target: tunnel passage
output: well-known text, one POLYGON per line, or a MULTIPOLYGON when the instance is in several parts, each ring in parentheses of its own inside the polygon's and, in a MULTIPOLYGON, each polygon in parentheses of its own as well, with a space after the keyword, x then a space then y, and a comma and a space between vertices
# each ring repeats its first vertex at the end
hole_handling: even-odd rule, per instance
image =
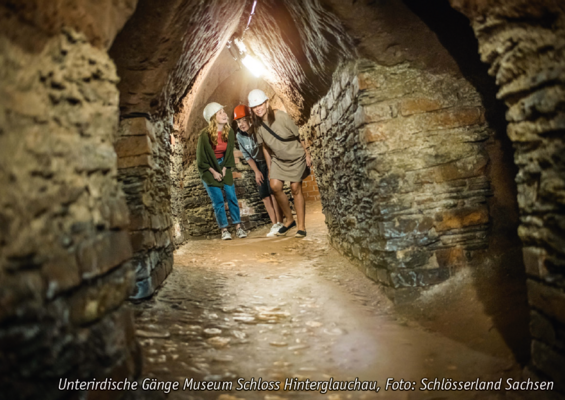
MULTIPOLYGON (((564 6, 558 2, 540 1, 534 5, 516 0, 485 2, 451 0, 451 5, 469 19, 479 47, 471 48, 465 32, 443 28, 437 19, 452 9, 444 2, 437 2, 438 18, 413 1, 367 2, 263 0, 246 36, 249 50, 269 68, 261 83, 298 124, 311 147, 324 210, 334 246, 357 261, 367 275, 383 284, 389 296, 399 302, 412 299, 426 287, 442 281, 464 266, 511 264, 521 270, 520 243, 514 240, 517 225, 522 243, 531 316, 532 358, 524 374, 561 382, 564 365, 563 218, 563 90, 564 6), (489 88, 481 72, 474 76, 460 50, 488 63, 497 88, 489 88), (501 133, 493 93, 507 104, 507 133, 515 148, 514 165, 508 162, 512 153, 501 133), (466 44, 455 50, 451 34, 466 44), (517 193, 512 181, 517 166, 517 193)), ((174 246, 183 242, 194 228, 185 214, 194 149, 202 106, 220 93, 229 102, 245 100, 246 84, 230 89, 225 78, 237 73, 235 64, 221 58, 226 41, 241 34, 252 4, 245 1, 128 0, 98 3, 83 1, 51 5, 28 0, 1 2, 0 177, 2 183, 0 221, 0 368, 3 388, 15 398, 59 398, 57 378, 139 377, 139 355, 126 298, 150 296, 172 271, 174 246)))

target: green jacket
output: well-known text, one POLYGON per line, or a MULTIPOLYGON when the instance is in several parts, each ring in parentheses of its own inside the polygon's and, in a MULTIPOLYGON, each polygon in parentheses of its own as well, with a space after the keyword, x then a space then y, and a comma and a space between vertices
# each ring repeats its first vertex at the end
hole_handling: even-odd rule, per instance
POLYGON ((231 127, 228 136, 228 140, 226 152, 223 160, 221 164, 218 163, 208 135, 207 128, 206 128, 201 131, 198 141, 196 155, 198 169, 200 177, 208 186, 223 187, 224 184, 233 185, 233 178, 231 169, 235 167, 234 148, 235 146, 234 141, 235 135, 231 127), (222 181, 216 181, 208 168, 212 168, 221 174, 223 167, 226 167, 226 174, 222 181))

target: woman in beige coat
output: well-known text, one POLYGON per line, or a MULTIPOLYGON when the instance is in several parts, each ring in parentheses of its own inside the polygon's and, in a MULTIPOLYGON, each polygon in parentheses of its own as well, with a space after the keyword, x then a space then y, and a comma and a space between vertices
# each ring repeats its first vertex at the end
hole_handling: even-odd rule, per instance
POLYGON ((283 190, 284 181, 289 181, 296 209, 298 228, 295 237, 302 238, 306 236, 305 219, 305 202, 302 190, 302 181, 310 174, 311 158, 304 142, 300 140, 298 129, 290 117, 284 112, 280 110, 275 111, 270 107, 268 98, 263 91, 256 89, 249 93, 248 97, 249 105, 257 119, 256 130, 258 144, 262 144, 270 174, 270 182, 271 188, 286 219, 284 226, 279 229, 278 236, 284 236, 291 228, 295 227, 296 223, 293 218, 288 199, 283 190))

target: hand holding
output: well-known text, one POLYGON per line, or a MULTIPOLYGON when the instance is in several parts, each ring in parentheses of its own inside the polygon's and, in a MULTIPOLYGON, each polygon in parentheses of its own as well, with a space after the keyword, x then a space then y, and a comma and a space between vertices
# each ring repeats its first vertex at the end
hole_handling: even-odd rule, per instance
POLYGON ((222 176, 225 177, 226 173, 226 167, 223 167, 222 172, 222 176))
POLYGON ((312 167, 312 162, 311 157, 309 153, 306 153, 306 163, 308 167, 312 167))

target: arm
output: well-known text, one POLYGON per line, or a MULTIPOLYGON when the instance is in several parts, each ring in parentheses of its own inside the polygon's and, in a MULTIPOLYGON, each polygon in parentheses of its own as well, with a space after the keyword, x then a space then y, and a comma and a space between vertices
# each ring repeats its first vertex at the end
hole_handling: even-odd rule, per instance
POLYGON ((211 172, 215 180, 221 181, 222 177, 209 163, 204 155, 205 151, 205 145, 204 141, 205 139, 202 134, 199 138, 197 146, 197 164, 199 169, 203 170, 207 170, 211 172))
POLYGON ((255 162, 252 158, 245 160, 248 162, 250 166, 253 170, 255 174, 255 178, 257 185, 259 185, 263 182, 264 178, 262 173, 261 172, 258 168, 256 163, 255 162))
POLYGON ((216 170, 211 167, 210 166, 209 170, 212 174, 215 180, 216 179, 217 181, 221 181, 225 175, 225 168, 224 166, 224 170, 223 174, 218 173, 216 170))
POLYGON ((308 167, 311 167, 312 165, 311 156, 304 140, 300 140, 300 142, 305 152, 306 156, 306 163, 308 167))
POLYGON ((245 146, 245 142, 253 142, 257 145, 256 143, 251 136, 248 136, 238 132, 237 137, 238 141, 240 144, 240 149, 245 159, 254 172, 255 174, 255 179, 258 186, 263 182, 264 178, 262 173, 259 169, 252 155, 245 146))
POLYGON ((224 168, 234 168, 235 166, 235 159, 234 155, 235 143, 235 135, 231 127, 228 136, 228 140, 226 152, 221 167, 224 172, 224 168))
POLYGON ((270 172, 271 166, 271 157, 269 152, 265 144, 263 142, 262 147, 266 163, 270 172))
POLYGON ((196 153, 197 165, 199 169, 204 170, 211 170, 212 166, 208 163, 206 157, 204 156, 205 150, 204 146, 205 148, 203 137, 202 133, 198 140, 196 153))
POLYGON ((226 176, 227 168, 231 169, 235 167, 235 158, 234 154, 235 146, 235 135, 234 131, 230 128, 228 136, 228 139, 226 151, 224 158, 224 160, 221 165, 222 169, 222 178, 226 176))
POLYGON ((257 166, 252 156, 247 149, 244 144, 245 141, 250 140, 250 139, 246 137, 242 134, 238 132, 236 136, 239 144, 240 144, 240 150, 242 153, 246 161, 255 173, 257 183, 259 184, 258 178, 258 174, 262 175, 257 166))

